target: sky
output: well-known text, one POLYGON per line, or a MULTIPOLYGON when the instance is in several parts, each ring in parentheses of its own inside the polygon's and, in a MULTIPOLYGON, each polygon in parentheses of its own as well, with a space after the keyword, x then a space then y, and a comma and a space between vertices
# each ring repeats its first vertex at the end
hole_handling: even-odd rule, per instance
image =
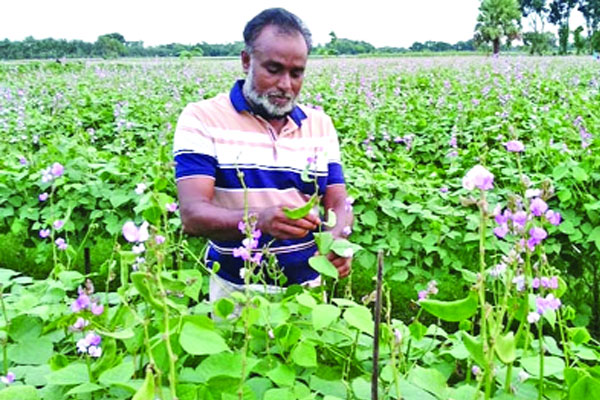
MULTIPOLYGON (((143 41, 145 46, 172 43, 193 44, 203 42, 212 43, 228 43, 242 40, 242 32, 246 22, 265 8, 283 7, 299 16, 312 32, 315 45, 329 42, 329 32, 334 31, 337 37, 366 41, 375 46, 409 47, 413 42, 442 41, 452 44, 472 38, 480 0, 377 0, 355 1, 323 0, 283 0, 279 1, 257 0, 232 1, 222 0, 162 0, 3 0, 1 5, 0 28, 0 39, 21 40, 30 35, 37 39, 49 38, 73 40, 78 39, 93 43, 102 34, 117 32, 121 34, 129 41, 143 41)), ((573 30, 581 18, 575 14, 571 25, 573 30)))

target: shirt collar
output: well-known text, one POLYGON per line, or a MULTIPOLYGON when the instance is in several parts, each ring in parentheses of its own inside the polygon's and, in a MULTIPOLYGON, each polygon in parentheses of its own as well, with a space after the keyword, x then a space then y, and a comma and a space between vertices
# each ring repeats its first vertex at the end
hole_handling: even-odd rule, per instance
MULTIPOLYGON (((243 94, 243 88, 244 80, 238 80, 231 89, 230 94, 230 100, 236 111, 239 113, 246 111, 250 113, 253 113, 252 109, 245 98, 243 94)), ((303 120, 307 118, 307 115, 296 105, 292 111, 289 116, 295 123, 299 128, 301 125, 303 120)))

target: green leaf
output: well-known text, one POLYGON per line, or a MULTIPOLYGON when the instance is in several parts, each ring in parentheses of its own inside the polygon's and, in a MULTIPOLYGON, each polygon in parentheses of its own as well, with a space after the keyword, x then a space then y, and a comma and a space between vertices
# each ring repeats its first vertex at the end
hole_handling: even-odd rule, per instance
MULTIPOLYGON (((224 377, 240 378, 242 374, 242 357, 240 353, 223 353, 214 354, 209 356, 202 361, 196 370, 203 380, 207 381, 219 376, 224 377)), ((246 368, 245 373, 247 377, 250 372, 258 362, 257 358, 248 357, 246 360, 246 368)))
POLYGON ((231 299, 227 298, 220 298, 214 305, 214 311, 216 315, 220 318, 225 319, 234 311, 235 305, 231 299))
POLYGON ((54 385, 77 385, 89 382, 90 378, 88 374, 88 370, 86 365, 82 363, 78 362, 79 363, 72 363, 61 369, 53 372, 46 376, 47 384, 54 385))
POLYGON ((323 379, 313 374, 310 378, 310 388, 315 391, 325 396, 334 396, 341 399, 345 399, 349 396, 347 396, 346 384, 341 380, 331 380, 323 379))
POLYGON ((37 391, 35 387, 31 386, 11 386, 13 387, 8 387, 0 391, 0 400, 40 400, 41 398, 37 391))
POLYGON ((363 306, 359 305, 347 309, 344 313, 343 318, 347 321, 350 326, 354 327, 367 334, 372 335, 374 334, 374 323, 373 318, 369 309, 363 306))
POLYGON ((585 327, 577 327, 573 328, 569 328, 567 329, 570 340, 577 346, 588 342, 591 340, 591 336, 588 331, 585 327))
POLYGON ((411 335, 415 340, 419 341, 424 338, 425 335, 427 331, 427 328, 421 323, 417 320, 414 320, 409 326, 409 330, 411 334, 411 335))
POLYGON ((298 365, 304 367, 317 367, 317 361, 315 346, 305 341, 299 343, 294 349, 291 354, 292 360, 298 365))
POLYGON ((103 387, 93 383, 88 382, 83 384, 82 384, 75 387, 69 390, 66 394, 67 395, 73 395, 89 393, 103 389, 101 388, 103 387))
POLYGON ((376 227, 378 220, 377 214, 372 210, 368 210, 360 216, 360 219, 363 224, 370 227, 376 227))
POLYGON ((327 255, 330 251, 332 245, 334 241, 333 236, 331 232, 324 232, 320 233, 314 233, 313 235, 318 248, 319 254, 323 255, 327 255))
MULTIPOLYGON (((543 376, 546 377, 553 375, 561 374, 565 368, 565 363, 563 359, 558 357, 552 356, 544 356, 544 363, 543 376)), ((539 377, 540 373, 540 363, 539 356, 532 357, 528 357, 520 359, 521 366, 529 373, 533 376, 539 377)))
POLYGON ((351 386, 354 397, 358 400, 371 400, 371 382, 364 377, 360 376, 353 380, 351 386))
POLYGON ((589 177, 587 173, 583 168, 577 166, 575 167, 574 167, 572 171, 573 175, 574 178, 579 182, 585 181, 589 179, 589 177))
POLYGON ((328 209, 327 214, 327 221, 323 223, 323 225, 330 229, 335 227, 337 223, 337 218, 335 212, 334 213, 333 209, 328 209))
POLYGON ((339 275, 338 271, 333 264, 329 261, 325 255, 312 256, 314 257, 309 258, 309 264, 311 268, 318 272, 322 275, 336 279, 338 279, 339 275))
POLYGON ((77 288, 81 284, 82 284, 85 278, 82 274, 76 271, 61 271, 58 276, 59 279, 63 284, 67 290, 73 290, 77 288))
POLYGON ((132 328, 127 328, 125 329, 120 331, 112 332, 97 330, 98 334, 104 337, 110 337, 116 339, 122 340, 126 340, 134 337, 136 335, 135 334, 132 328))
POLYGON ((596 226, 590 234, 587 241, 590 242, 594 242, 596 246, 597 250, 599 250, 600 252, 600 226, 596 226))
POLYGON ((479 365, 482 366, 486 364, 486 359, 484 355, 483 347, 483 343, 481 338, 472 336, 465 332, 461 332, 463 343, 469 352, 474 361, 479 365))
POLYGON ((203 284, 203 277, 202 273, 198 270, 194 269, 187 269, 178 271, 178 276, 185 284, 184 294, 193 300, 197 301, 203 284))
POLYGON ((283 364, 279 364, 276 368, 268 372, 266 376, 279 386, 293 386, 295 382, 296 375, 294 369, 287 365, 283 364))
POLYGON ((290 388, 271 388, 266 391, 264 395, 263 400, 295 400, 296 398, 294 394, 290 388))
POLYGON ((128 382, 131 378, 135 370, 133 363, 130 361, 126 362, 123 362, 105 371, 100 375, 98 380, 102 384, 106 386, 110 386, 115 384, 124 383, 128 382))
POLYGON ((508 364, 512 363, 516 358, 516 342, 512 331, 505 335, 499 335, 496 339, 496 343, 495 347, 496 353, 498 357, 503 363, 508 364))
POLYGON ((477 292, 471 291, 467 297, 463 299, 452 301, 444 301, 429 299, 420 300, 419 303, 421 307, 433 315, 445 321, 454 322, 458 322, 469 318, 476 313, 478 307, 477 292))
POLYGON ((352 243, 346 239, 336 239, 331 246, 331 250, 339 256, 342 257, 351 257, 357 252, 363 248, 358 245, 352 243))
POLYGON ((180 344, 187 353, 195 355, 201 355, 214 354, 229 350, 229 348, 222 337, 215 331, 203 328, 191 322, 186 322, 183 327, 179 339, 180 344))
POLYGON ((447 398, 446 393, 447 388, 446 379, 438 370, 431 368, 426 369, 419 366, 417 366, 411 370, 407 380, 416 386, 429 392, 435 395, 440 399, 447 398))
POLYGON ((313 296, 305 292, 302 292, 296 296, 296 301, 301 305, 308 308, 312 309, 317 305, 316 301, 313 296))
POLYGON ((293 209, 286 207, 282 208, 284 213, 289 219, 296 220, 306 217, 317 203, 318 199, 318 194, 313 194, 307 203, 300 207, 293 209))
POLYGON ((576 382, 571 388, 569 393, 570 395, 569 399, 596 399, 600 390, 600 380, 593 378, 589 376, 584 376, 576 382))
POLYGON ((317 330, 322 329, 328 326, 340 316, 341 312, 339 308, 335 306, 328 304, 321 304, 314 307, 312 311, 312 321, 314 329, 317 330))
POLYGON ((154 376, 151 368, 146 368, 146 374, 145 379, 143 384, 138 390, 133 397, 132 400, 154 400, 155 396, 155 389, 154 376))
POLYGON ((39 318, 28 315, 19 315, 11 320, 9 327, 8 335, 15 341, 26 341, 37 338, 40 336, 43 329, 43 321, 39 318))
POLYGON ((36 365, 45 364, 52 357, 53 351, 53 344, 48 338, 36 338, 20 342, 16 344, 12 344, 8 346, 8 357, 12 362, 20 364, 36 365))

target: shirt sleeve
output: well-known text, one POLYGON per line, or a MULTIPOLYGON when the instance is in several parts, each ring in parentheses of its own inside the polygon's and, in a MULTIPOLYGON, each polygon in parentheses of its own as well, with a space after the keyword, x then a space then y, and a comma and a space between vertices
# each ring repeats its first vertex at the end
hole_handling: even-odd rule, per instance
POLYGON ((343 172, 343 167, 341 161, 340 147, 337 133, 330 118, 328 116, 326 124, 326 128, 328 133, 327 155, 328 161, 328 170, 327 185, 344 184, 345 180, 343 172))
POLYGON ((174 139, 173 152, 175 164, 175 172, 176 180, 184 179, 201 176, 215 177, 218 163, 217 160, 214 141, 205 125, 202 121, 197 109, 197 105, 191 104, 184 109, 179 118, 175 132, 174 139))

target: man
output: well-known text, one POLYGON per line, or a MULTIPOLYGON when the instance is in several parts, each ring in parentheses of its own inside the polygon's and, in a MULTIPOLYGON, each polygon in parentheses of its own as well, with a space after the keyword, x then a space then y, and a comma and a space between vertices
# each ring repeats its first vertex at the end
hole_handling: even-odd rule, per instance
MULTIPOLYGON (((348 206, 337 136, 330 119, 323 112, 296 105, 296 100, 302 86, 306 64, 311 45, 311 35, 300 19, 286 10, 277 8, 265 10, 249 21, 244 30, 245 49, 241 54, 242 67, 247 79, 236 82, 229 94, 222 94, 208 100, 189 104, 179 117, 174 142, 177 185, 184 232, 209 238, 209 247, 206 257, 208 265, 217 262, 221 265, 216 276, 210 277, 210 300, 214 301, 236 290, 244 290, 244 260, 238 256, 244 237, 239 227, 244 217, 245 201, 256 222, 256 229, 261 232, 254 254, 264 246, 277 258, 278 265, 285 277, 283 284, 319 284, 319 274, 308 266, 308 260, 316 251, 313 234, 321 223, 320 218, 312 213, 301 219, 289 219, 283 211, 283 207, 294 208, 304 205, 315 191, 315 183, 302 181, 301 175, 310 160, 310 177, 316 177, 318 192, 325 210, 333 209, 337 216, 337 225, 331 230, 335 238, 348 233, 352 222, 352 211, 348 206), (238 172, 243 172, 243 183, 238 172)), ((351 272, 351 259, 339 257, 332 253, 327 256, 343 278, 351 272)), ((280 290, 281 281, 264 273, 264 259, 262 269, 267 292, 280 290)))

